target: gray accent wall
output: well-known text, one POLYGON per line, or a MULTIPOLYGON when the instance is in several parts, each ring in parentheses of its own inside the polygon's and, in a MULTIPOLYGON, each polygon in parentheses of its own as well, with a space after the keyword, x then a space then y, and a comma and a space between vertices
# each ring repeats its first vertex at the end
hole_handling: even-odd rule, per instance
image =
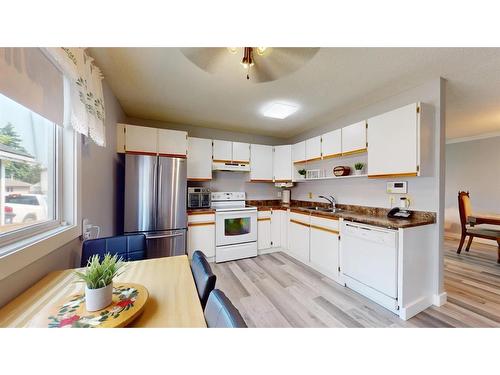
POLYGON ((445 219, 445 231, 452 236, 460 233, 460 224, 458 210, 458 192, 462 190, 470 192, 473 213, 500 215, 500 174, 498 173, 500 164, 500 136, 490 138, 446 144, 446 172, 445 219))
MULTIPOLYGON (((116 152, 116 122, 122 122, 125 116, 121 107, 108 85, 104 82, 104 97, 106 108, 106 147, 99 147, 90 141, 82 146, 82 167, 81 182, 82 218, 88 218, 92 224, 101 226, 101 236, 109 236, 115 234, 120 226, 122 221, 119 204, 119 188, 118 184, 120 172, 120 160, 116 152)), ((79 265, 81 253, 81 240, 77 238, 17 272, 0 281, 0 306, 2 306, 50 272, 56 270, 71 268, 79 265)))

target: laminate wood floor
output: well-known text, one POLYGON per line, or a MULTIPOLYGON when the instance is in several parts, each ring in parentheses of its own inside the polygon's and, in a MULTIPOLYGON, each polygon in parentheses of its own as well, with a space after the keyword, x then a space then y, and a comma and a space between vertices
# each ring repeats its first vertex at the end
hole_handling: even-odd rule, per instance
POLYGON ((448 302, 440 307, 432 307, 407 321, 403 321, 387 310, 359 294, 338 284, 309 267, 282 252, 273 253, 252 258, 212 265, 213 272, 217 275, 217 288, 223 290, 242 314, 249 327, 500 327, 500 267, 496 262, 496 246, 474 243, 469 253, 456 254, 457 241, 445 240, 445 288, 448 294, 448 302))

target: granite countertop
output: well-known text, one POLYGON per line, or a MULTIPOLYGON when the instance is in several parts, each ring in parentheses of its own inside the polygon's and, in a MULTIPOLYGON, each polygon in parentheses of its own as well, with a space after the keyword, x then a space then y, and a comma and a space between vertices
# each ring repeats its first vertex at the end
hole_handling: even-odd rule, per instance
POLYGON ((414 211, 410 219, 403 219, 387 218, 388 209, 372 207, 345 205, 338 204, 337 207, 342 210, 334 213, 319 211, 305 208, 308 206, 328 207, 327 204, 316 202, 292 201, 290 205, 281 205, 279 201, 249 201, 247 204, 257 206, 258 210, 275 209, 290 209, 296 212, 308 214, 319 217, 343 218, 345 220, 392 229, 406 228, 432 224, 436 223, 436 216, 434 212, 418 211, 414 211))

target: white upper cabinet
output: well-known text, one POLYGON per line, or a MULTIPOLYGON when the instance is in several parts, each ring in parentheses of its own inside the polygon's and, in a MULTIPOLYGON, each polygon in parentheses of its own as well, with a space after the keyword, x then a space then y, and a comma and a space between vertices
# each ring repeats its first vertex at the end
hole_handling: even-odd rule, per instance
POLYGON ((273 161, 274 169, 273 167, 274 181, 279 182, 292 181, 292 145, 283 145, 281 146, 274 146, 274 156, 273 161))
POLYGON ((292 160, 294 163, 303 162, 306 160, 306 147, 305 140, 301 142, 297 143, 292 146, 292 160))
POLYGON ((273 146, 253 144, 251 146, 250 176, 250 180, 252 181, 273 182, 273 146))
POLYGON ((240 162, 247 163, 250 161, 250 144, 246 143, 238 142, 232 142, 232 161, 236 162, 240 162))
POLYGON ((388 177, 394 175, 398 175, 415 176, 419 174, 420 118, 420 113, 418 113, 418 103, 414 103, 369 119, 368 122, 368 175, 371 177, 388 177))
POLYGON ((125 148, 125 126, 127 125, 123 124, 117 123, 116 134, 116 152, 119 153, 125 153, 126 149, 125 148))
POLYGON ((187 144, 187 132, 167 129, 158 129, 158 153, 163 156, 180 157, 186 157, 188 145, 187 144))
POLYGON ((233 142, 229 141, 215 140, 213 140, 213 159, 214 161, 218 161, 231 162, 232 160, 232 150, 233 142))
POLYGON ((366 144, 366 121, 362 121, 342 128, 342 153, 351 153, 365 151, 367 147, 366 144))
POLYGON ((187 178, 191 180, 212 180, 212 139, 206 139, 189 137, 188 140, 187 173, 187 178))
POLYGON ((125 125, 125 152, 133 152, 147 154, 158 154, 158 129, 154 128, 131 125, 125 125))
POLYGON ((338 129, 333 131, 332 131, 322 135, 322 158, 328 158, 340 156, 342 152, 342 129, 338 129))
POLYGON ((321 136, 316 137, 305 140, 305 159, 308 160, 312 160, 321 158, 321 136))

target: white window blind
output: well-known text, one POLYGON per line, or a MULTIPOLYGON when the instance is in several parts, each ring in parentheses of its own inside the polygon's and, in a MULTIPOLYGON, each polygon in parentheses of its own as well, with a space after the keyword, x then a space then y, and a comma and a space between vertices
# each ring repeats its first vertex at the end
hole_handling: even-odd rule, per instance
POLYGON ((46 58, 39 48, 0 48, 0 93, 35 112, 47 119, 59 125, 63 125, 64 101, 63 88, 63 77, 60 71, 46 58))

